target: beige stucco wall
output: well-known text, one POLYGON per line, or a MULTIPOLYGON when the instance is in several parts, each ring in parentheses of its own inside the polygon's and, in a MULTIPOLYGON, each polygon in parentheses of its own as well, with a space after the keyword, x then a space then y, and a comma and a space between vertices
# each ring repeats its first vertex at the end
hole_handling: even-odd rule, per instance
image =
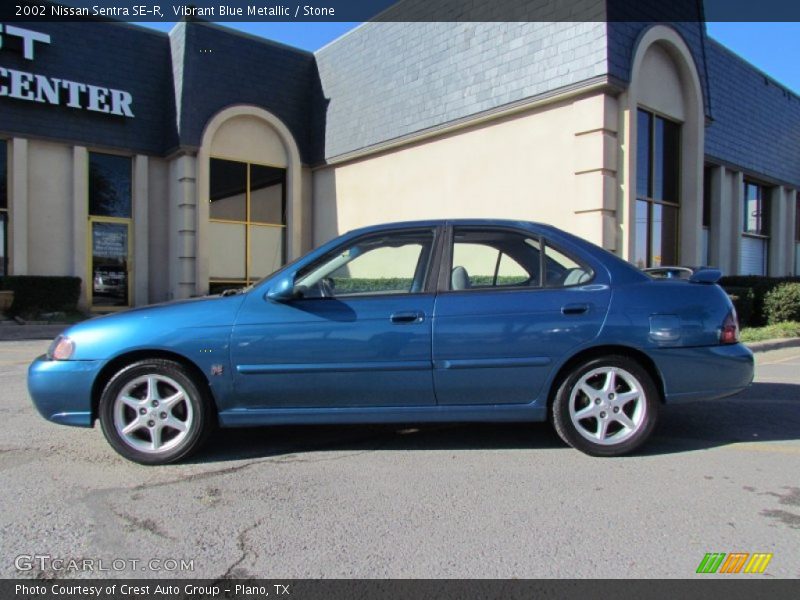
POLYGON ((616 161, 615 133, 606 136, 608 128, 615 129, 616 110, 607 110, 612 99, 603 94, 566 100, 365 158, 313 171, 313 242, 319 244, 348 229, 384 222, 436 218, 503 218, 542 221, 573 231, 598 244, 603 244, 604 187, 577 190, 576 173, 599 173, 601 180, 604 168, 613 175, 616 161))
POLYGON ((643 58, 638 80, 639 104, 681 122, 686 119, 686 110, 683 90, 684 86, 674 60, 662 46, 656 44, 651 46, 647 49, 643 58))
POLYGON ((73 269, 71 257, 74 248, 71 225, 72 219, 72 150, 70 146, 34 140, 30 140, 28 146, 28 275, 59 275, 70 274, 73 269))

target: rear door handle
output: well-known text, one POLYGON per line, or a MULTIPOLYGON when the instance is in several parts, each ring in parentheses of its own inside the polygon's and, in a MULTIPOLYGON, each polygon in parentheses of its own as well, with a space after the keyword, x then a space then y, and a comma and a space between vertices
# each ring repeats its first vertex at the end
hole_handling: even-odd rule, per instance
POLYGON ((574 303, 576 304, 569 304, 562 306, 561 310, 562 314, 567 315, 578 315, 587 313, 589 309, 589 304, 574 303))
POLYGON ((419 311, 406 311, 400 312, 393 313, 390 317, 390 322, 397 324, 403 324, 418 323, 423 321, 425 316, 423 312, 419 311))

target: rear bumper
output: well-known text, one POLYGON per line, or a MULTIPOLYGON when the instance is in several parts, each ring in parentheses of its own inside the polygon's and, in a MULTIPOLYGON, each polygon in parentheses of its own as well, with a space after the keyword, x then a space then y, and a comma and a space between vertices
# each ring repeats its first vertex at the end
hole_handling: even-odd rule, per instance
POLYGON ((701 400, 713 400, 737 394, 745 389, 751 384, 754 374, 754 361, 752 352, 742 344, 691 348, 676 348, 660 349, 649 352, 661 373, 665 390, 665 401, 671 404, 701 400))
POLYGON ((44 356, 40 356, 30 366, 28 372, 28 390, 35 406, 41 415, 48 420, 60 424, 84 427, 91 427, 93 423, 91 405, 91 393, 93 382, 106 361, 59 361, 47 360, 44 356))

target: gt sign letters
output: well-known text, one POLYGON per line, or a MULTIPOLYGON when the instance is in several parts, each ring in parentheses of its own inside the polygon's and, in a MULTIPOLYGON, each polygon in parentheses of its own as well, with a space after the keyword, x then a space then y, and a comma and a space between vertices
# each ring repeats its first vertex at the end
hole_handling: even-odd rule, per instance
MULTIPOLYGON (((133 99, 130 92, 41 75, 0 66, 0 96, 15 99, 53 105, 64 105, 68 107, 132 118, 134 114, 131 107, 133 99)), ((21 39, 23 58, 34 61, 37 44, 51 44, 51 39, 49 35, 10 25, 0 24, 0 50, 7 49, 9 39, 16 38, 17 44, 21 39)))

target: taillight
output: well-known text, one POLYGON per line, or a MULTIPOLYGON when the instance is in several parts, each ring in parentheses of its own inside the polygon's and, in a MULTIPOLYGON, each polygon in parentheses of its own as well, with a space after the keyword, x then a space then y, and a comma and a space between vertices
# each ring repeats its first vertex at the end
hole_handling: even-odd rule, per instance
POLYGON ((735 309, 732 309, 728 314, 725 319, 720 330, 720 344, 734 344, 739 342, 739 328, 738 321, 735 309))

